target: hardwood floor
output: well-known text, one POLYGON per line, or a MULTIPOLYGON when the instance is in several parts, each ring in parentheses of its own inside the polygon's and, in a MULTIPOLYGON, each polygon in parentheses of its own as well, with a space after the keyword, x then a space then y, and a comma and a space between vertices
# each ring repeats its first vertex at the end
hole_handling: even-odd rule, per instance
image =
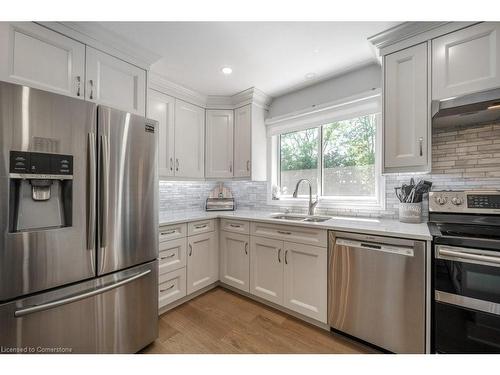
POLYGON ((342 337, 335 335, 252 300, 221 288, 216 288, 162 315, 159 320, 159 336, 156 341, 141 351, 141 353, 163 353, 192 354, 205 353, 210 354, 223 353, 227 354, 240 353, 373 353, 373 350, 357 343, 352 342, 342 337))

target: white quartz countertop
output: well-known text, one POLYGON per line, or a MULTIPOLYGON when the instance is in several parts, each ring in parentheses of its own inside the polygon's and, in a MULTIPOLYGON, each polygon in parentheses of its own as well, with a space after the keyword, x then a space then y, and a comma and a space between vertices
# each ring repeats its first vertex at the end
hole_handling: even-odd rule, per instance
POLYGON ((288 225, 306 227, 313 227, 331 230, 352 232, 386 236, 424 240, 433 240, 426 223, 414 224, 401 223, 397 220, 365 217, 358 217, 336 216, 324 222, 297 222, 272 218, 271 216, 280 213, 276 212, 245 210, 237 210, 235 211, 220 211, 216 212, 194 211, 167 213, 160 213, 159 218, 159 222, 160 226, 189 222, 208 219, 223 218, 235 218, 244 220, 284 224, 288 225))

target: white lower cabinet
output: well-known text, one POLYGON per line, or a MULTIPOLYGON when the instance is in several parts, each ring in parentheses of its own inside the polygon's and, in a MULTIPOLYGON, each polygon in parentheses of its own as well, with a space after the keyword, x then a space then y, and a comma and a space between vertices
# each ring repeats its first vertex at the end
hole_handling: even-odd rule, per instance
POLYGON ((283 250, 283 241, 265 238, 255 237, 251 237, 250 256, 250 293, 264 299, 280 305, 283 305, 283 266, 282 262, 283 250))
POLYGON ((161 308, 181 298, 186 296, 186 267, 179 269, 159 276, 159 301, 158 305, 160 309, 161 308))
POLYGON ((250 266, 250 293, 264 299, 283 306, 291 310, 324 323, 327 323, 327 248, 251 236, 250 266))
POLYGON ((319 247, 287 242, 284 242, 284 307, 325 323, 327 320, 327 249, 319 247))
POLYGON ((249 283, 250 261, 249 250, 250 240, 249 235, 238 234, 225 231, 221 231, 220 238, 220 281, 224 283, 249 293, 249 283))
POLYGON ((216 232, 210 232, 188 237, 187 274, 187 293, 190 294, 209 285, 218 281, 218 249, 216 232))

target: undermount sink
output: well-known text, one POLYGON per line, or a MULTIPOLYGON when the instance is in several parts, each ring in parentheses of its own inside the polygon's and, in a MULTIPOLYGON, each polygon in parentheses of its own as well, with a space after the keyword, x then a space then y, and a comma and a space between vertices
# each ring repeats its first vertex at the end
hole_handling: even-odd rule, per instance
POLYGON ((282 214, 275 214, 270 217, 274 219, 285 220, 295 221, 310 222, 323 222, 328 220, 332 218, 328 216, 315 216, 317 215, 312 216, 304 215, 282 214))

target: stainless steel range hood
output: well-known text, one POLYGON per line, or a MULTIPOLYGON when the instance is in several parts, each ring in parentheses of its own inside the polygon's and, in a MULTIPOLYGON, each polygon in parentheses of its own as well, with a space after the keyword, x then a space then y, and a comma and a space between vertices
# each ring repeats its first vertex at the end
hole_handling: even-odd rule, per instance
POLYGON ((455 126, 464 126, 500 121, 500 88, 481 92, 444 100, 432 102, 432 126, 435 128, 443 128, 455 126))

